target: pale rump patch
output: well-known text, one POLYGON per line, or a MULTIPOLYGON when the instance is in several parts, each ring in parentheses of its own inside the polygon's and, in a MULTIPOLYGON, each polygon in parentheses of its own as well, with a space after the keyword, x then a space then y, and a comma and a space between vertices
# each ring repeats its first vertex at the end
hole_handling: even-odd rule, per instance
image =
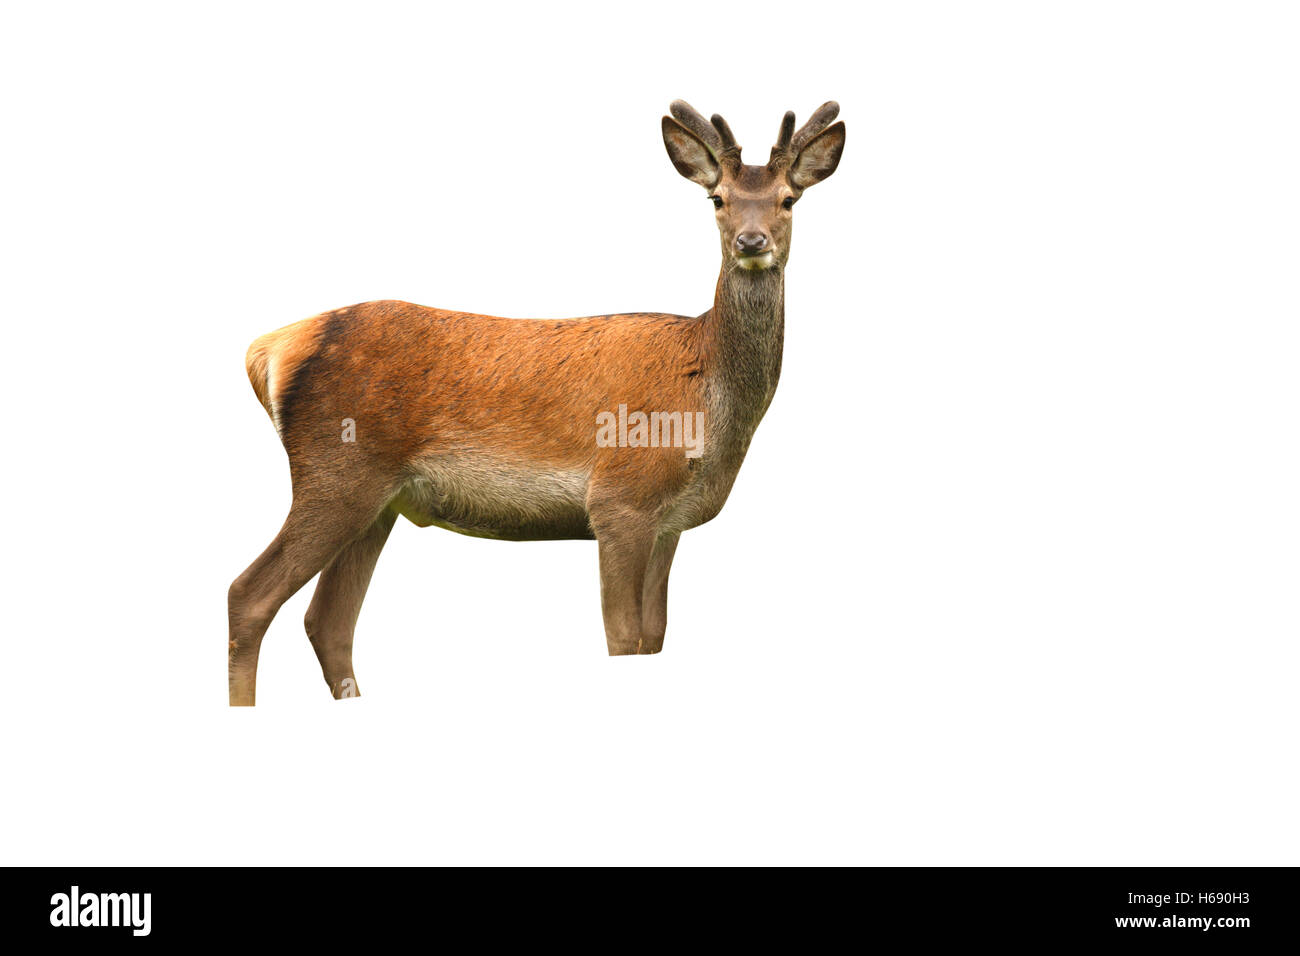
POLYGON ((268 386, 275 375, 275 360, 273 351, 265 358, 265 380, 268 384, 265 399, 265 403, 277 433, 283 435, 279 413, 274 391, 268 386))
POLYGON ((321 335, 323 314, 292 324, 262 336, 255 340, 249 348, 246 357, 246 368, 250 381, 259 400, 270 415, 278 433, 281 429, 279 397, 302 362, 315 351, 321 335))

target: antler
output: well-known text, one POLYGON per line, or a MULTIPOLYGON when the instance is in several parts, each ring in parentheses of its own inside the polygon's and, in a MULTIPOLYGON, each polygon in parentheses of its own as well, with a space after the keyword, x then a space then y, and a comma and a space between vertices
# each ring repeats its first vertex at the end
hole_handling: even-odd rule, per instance
POLYGON ((828 101, 816 110, 798 132, 794 133, 795 114, 791 111, 784 115, 777 143, 772 149, 769 165, 774 165, 793 162, 803 148, 831 124, 839 113, 839 104, 834 101, 828 101))
POLYGON ((838 103, 834 101, 828 101, 818 108, 800 130, 793 137, 791 148, 796 155, 813 139, 832 123, 837 116, 840 108, 838 103))
POLYGON ((739 151, 740 147, 737 146, 734 136, 729 126, 723 117, 719 114, 714 113, 711 118, 711 122, 713 126, 717 131, 721 139, 722 145, 724 151, 732 149, 739 151))
POLYGON ((710 122, 683 100, 678 99, 670 103, 670 112, 673 117, 704 143, 716 159, 720 162, 739 164, 741 148, 737 145, 729 125, 719 114, 714 114, 710 122))

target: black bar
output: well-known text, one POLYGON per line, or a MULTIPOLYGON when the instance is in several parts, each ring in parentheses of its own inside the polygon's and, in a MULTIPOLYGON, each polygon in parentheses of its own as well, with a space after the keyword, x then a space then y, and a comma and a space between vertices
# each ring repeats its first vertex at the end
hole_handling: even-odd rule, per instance
POLYGON ((812 946, 844 934, 868 944, 904 935, 909 941, 998 942, 1206 945, 1237 950, 1264 943, 1285 945, 1298 939, 1295 869, 1083 868, 740 870, 729 872, 625 869, 591 875, 576 868, 565 874, 463 872, 456 874, 422 869, 280 868, 9 868, 3 925, 40 934, 49 942, 127 940, 133 945, 188 941, 252 944, 274 926, 276 939, 291 934, 295 946, 391 942, 478 922, 487 934, 530 926, 544 938, 554 929, 556 941, 612 920, 635 920, 635 933, 668 939, 674 927, 705 924, 705 940, 790 935, 812 946), (120 926, 52 925, 56 922, 110 921, 116 912, 120 926), (82 911, 70 921, 70 905, 74 885, 82 911), (148 934, 142 917, 145 893, 149 894, 148 934))

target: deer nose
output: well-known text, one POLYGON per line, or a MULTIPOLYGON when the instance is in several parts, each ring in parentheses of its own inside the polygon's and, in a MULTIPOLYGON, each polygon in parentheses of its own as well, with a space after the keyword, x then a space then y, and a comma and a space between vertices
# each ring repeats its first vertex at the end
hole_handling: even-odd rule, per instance
POLYGON ((762 252, 768 246, 768 237, 762 233, 742 233, 736 236, 735 244, 737 249, 741 254, 750 255, 762 252))

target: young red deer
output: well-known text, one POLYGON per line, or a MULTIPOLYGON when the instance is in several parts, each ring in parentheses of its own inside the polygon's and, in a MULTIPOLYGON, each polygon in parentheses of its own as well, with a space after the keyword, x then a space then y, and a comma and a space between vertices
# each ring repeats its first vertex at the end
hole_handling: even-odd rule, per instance
POLYGON ((229 590, 229 692, 231 705, 253 705, 259 644, 277 609, 320 571, 305 627, 334 697, 358 695, 351 659, 354 627, 373 569, 397 516, 471 535, 510 540, 595 539, 598 543, 602 609, 610 655, 658 653, 665 637, 668 573, 680 534, 718 514, 777 384, 781 363, 784 317, 783 271, 788 257, 793 206, 806 188, 832 175, 840 160, 846 133, 835 103, 825 103, 796 134, 794 113, 786 113, 766 165, 744 165, 730 128, 718 114, 709 122, 680 100, 661 121, 665 148, 679 173, 707 189, 721 236, 723 259, 712 308, 697 318, 641 312, 556 321, 522 320, 449 312, 398 301, 368 302, 309 318, 255 340, 245 360, 252 387, 274 423, 289 456, 294 500, 281 532, 229 590))

